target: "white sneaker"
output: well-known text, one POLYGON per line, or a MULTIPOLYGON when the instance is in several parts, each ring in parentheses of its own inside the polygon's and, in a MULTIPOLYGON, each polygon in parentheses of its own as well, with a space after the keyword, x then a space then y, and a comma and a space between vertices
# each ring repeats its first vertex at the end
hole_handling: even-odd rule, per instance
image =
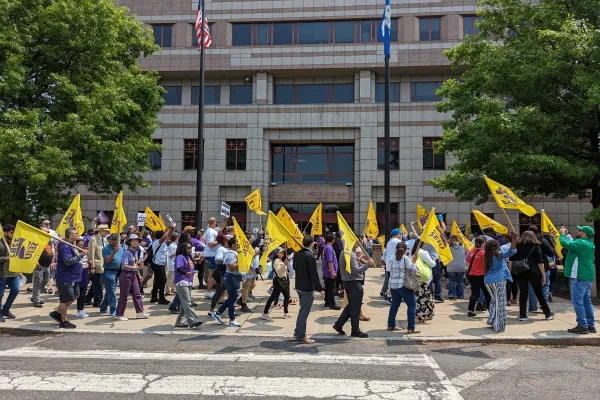
POLYGON ((117 316, 116 319, 118 321, 126 321, 129 319, 123 316, 117 316))
POLYGON ((265 314, 263 313, 261 317, 262 320, 268 321, 272 321, 271 317, 267 314, 265 314))
POLYGON ((84 319, 89 317, 88 313, 87 315, 83 310, 79 311, 75 314, 75 317, 79 318, 84 319))
POLYGON ((241 325, 235 320, 231 320, 233 321, 230 321, 228 325, 231 327, 241 327, 241 325))
POLYGON ((139 313, 136 314, 136 319, 148 319, 149 316, 143 312, 139 313))
POLYGON ((288 313, 286 313, 285 315, 284 313, 283 319, 288 319, 292 317, 292 315, 288 313))
POLYGON ((204 298, 211 299, 212 299, 213 295, 214 297, 215 292, 206 292, 204 296, 206 297, 204 298))

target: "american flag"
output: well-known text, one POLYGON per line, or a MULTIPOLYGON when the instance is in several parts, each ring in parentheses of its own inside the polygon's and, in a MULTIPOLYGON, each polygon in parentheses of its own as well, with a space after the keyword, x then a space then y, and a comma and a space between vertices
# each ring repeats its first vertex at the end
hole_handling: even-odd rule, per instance
POLYGON ((205 49, 211 46, 212 42, 212 39, 209 31, 209 27, 208 22, 206 18, 203 19, 203 13, 201 0, 198 0, 198 9, 195 24, 198 42, 198 48, 200 51, 200 46, 202 34, 202 29, 201 25, 202 25, 201 21, 204 20, 204 47, 205 49))

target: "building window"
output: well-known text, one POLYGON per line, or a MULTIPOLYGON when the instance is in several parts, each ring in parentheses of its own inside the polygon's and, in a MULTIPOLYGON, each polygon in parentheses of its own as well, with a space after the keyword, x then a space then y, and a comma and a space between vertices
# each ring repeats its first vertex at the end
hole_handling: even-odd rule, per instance
MULTIPOLYGON (((390 84, 390 102, 393 103, 400 102, 400 82, 395 82, 390 84)), ((385 103, 385 83, 375 83, 375 103, 385 103)))
POLYGON ((271 149, 272 167, 272 182, 279 184, 345 184, 353 182, 354 148, 352 144, 327 145, 323 144, 287 144, 283 145, 273 145, 271 149))
POLYGON ((247 220, 247 203, 243 201, 241 202, 231 202, 227 201, 227 204, 231 207, 230 212, 231 217, 235 217, 236 221, 240 226, 243 231, 246 231, 248 227, 246 222, 247 220))
POLYGON ((196 221, 196 212, 194 211, 182 211, 181 214, 181 220, 182 218, 181 225, 183 227, 188 226, 192 226, 196 227, 197 226, 196 221))
POLYGON ((436 95, 436 91, 442 84, 442 82, 437 81, 435 82, 411 82, 411 102, 428 102, 439 101, 442 99, 436 95))
POLYGON ((247 85, 249 86, 230 86, 230 104, 247 105, 252 104, 253 100, 253 86, 247 85))
POLYGON ((330 43, 330 26, 329 22, 307 22, 295 24, 299 26, 297 39, 296 44, 325 44, 330 43))
POLYGON ((275 85, 275 104, 307 104, 350 103, 354 103, 354 84, 349 83, 347 84, 314 84, 292 85, 275 85))
MULTIPOLYGON (((390 170, 399 170, 399 138, 390 138, 390 170)), ((377 138, 377 170, 384 170, 385 168, 384 155, 385 157, 385 142, 384 138, 377 138)))
POLYGON ((197 161, 198 153, 198 139, 184 139, 184 170, 195 170, 197 161))
POLYGON ((445 170, 445 154, 439 154, 435 153, 435 142, 438 138, 428 137, 423 139, 423 170, 445 170))
MULTIPOLYGON (((197 33, 196 29, 195 24, 191 24, 192 28, 192 46, 196 48, 198 47, 198 40, 197 33)), ((212 38, 213 36, 213 23, 209 23, 209 33, 212 38)), ((213 40, 213 44, 214 46, 214 42, 213 40)))
POLYGON ((159 45, 161 47, 166 48, 170 48, 172 45, 172 25, 153 25, 154 40, 155 44, 159 45))
POLYGON ((247 139, 226 139, 226 170, 246 170, 246 163, 247 143, 247 139))
MULTIPOLYGON (((216 105, 220 104, 220 92, 221 86, 204 86, 204 105, 216 105)), ((191 105, 199 105, 199 86, 192 86, 191 101, 191 105)))
POLYGON ((165 105, 181 105, 182 99, 182 86, 164 86, 163 88, 167 92, 163 93, 163 98, 165 101, 165 105))
MULTIPOLYGON (((152 170, 160 170, 162 165, 162 151, 152 151, 149 155, 149 163, 152 170)), ((162 145, 162 140, 160 139, 155 139, 153 140, 154 144, 162 145)))
POLYGON ((441 18, 437 17, 429 17, 425 18, 419 18, 420 34, 420 41, 428 41, 441 40, 441 18))
MULTIPOLYGON (((470 214, 471 226, 471 233, 476 237, 484 233, 482 231, 478 223, 478 222, 473 213, 470 214)), ((483 214, 492 219, 494 219, 494 213, 483 213, 483 214)))
MULTIPOLYGON (((375 205, 376 217, 380 234, 381 235, 385 235, 385 202, 377 202, 375 205)), ((400 225, 399 218, 399 203, 390 202, 390 220, 392 229, 397 227, 400 225)))
POLYGON ((520 234, 528 230, 529 227, 533 225, 539 228, 541 228, 541 215, 539 214, 535 214, 535 215, 531 217, 526 215, 522 213, 519 213, 519 226, 520 234))
POLYGON ((482 19, 481 17, 471 16, 463 16, 463 36, 466 37, 467 35, 474 36, 478 34, 479 34, 479 30, 476 25, 476 21, 481 21, 482 19))

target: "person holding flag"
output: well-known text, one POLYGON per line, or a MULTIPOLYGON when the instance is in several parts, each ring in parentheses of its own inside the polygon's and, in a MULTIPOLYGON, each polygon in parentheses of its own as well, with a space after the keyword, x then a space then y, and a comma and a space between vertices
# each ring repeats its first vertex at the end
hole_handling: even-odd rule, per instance
POLYGON ((9 271, 10 255, 10 249, 15 231, 15 225, 6 224, 3 229, 3 236, 0 242, 0 306, 2 306, 2 301, 7 285, 10 289, 9 295, 4 305, 0 314, 0 322, 4 322, 6 318, 12 319, 16 318, 10 311, 10 309, 19 292, 19 281, 18 274, 9 271))

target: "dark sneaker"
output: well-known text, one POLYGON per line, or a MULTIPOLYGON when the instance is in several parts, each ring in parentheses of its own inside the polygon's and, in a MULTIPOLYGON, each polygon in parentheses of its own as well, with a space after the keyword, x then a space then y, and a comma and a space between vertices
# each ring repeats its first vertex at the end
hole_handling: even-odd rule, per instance
POLYGON ((253 311, 245 304, 244 304, 241 309, 240 311, 246 313, 250 313, 253 311))
MULTIPOLYGON (((37 301, 41 304, 45 304, 45 301, 41 299, 40 299, 37 301)), ((35 303, 32 297, 30 300, 32 303, 35 303)))
POLYGON ((76 325, 72 324, 71 322, 67 320, 68 321, 63 322, 59 324, 59 328, 66 329, 72 329, 76 328, 76 325))
POLYGON ((158 304, 163 305, 170 305, 170 301, 169 301, 166 299, 162 299, 158 301, 158 304))
POLYGON ((156 298, 151 298, 150 303, 157 303, 160 301, 156 298))
POLYGON ((586 328, 578 324, 575 328, 569 329, 568 328, 568 333, 575 334, 588 334, 589 332, 588 328, 586 328))
POLYGON ((61 323, 61 319, 60 314, 56 311, 54 311, 50 313, 49 312, 49 316, 54 320, 59 323, 61 323))
POLYGON ((468 313, 468 317, 475 317, 477 314, 473 312, 469 311, 468 313))
POLYGON ((191 302, 191 306, 193 307, 197 307, 199 305, 197 303, 193 302, 191 302))
POLYGON ((593 333, 593 334, 597 333, 597 331, 595 327, 588 327, 588 329, 589 333, 593 333))
POLYGON ((171 314, 179 314, 179 309, 172 308, 168 307, 170 308, 168 309, 171 314))
POLYGON ((33 307, 39 308, 43 308, 43 303, 39 302, 34 302, 33 305, 33 307))
POLYGON ((344 332, 341 328, 337 327, 338 326, 334 324, 333 326, 332 326, 335 331, 338 332, 339 335, 344 336, 346 335, 345 330, 344 332))
POLYGON ((484 306, 482 304, 478 303, 477 303, 476 307, 476 311, 484 311, 484 306))
POLYGON ((175 328, 189 328, 188 324, 183 324, 181 325, 176 325, 175 328))
POLYGON ((435 298, 434 301, 434 303, 443 303, 446 301, 443 298, 439 297, 440 298, 435 298))
POLYGON ((9 311, 3 311, 2 313, 3 317, 10 319, 16 319, 16 316, 9 311))
POLYGON ((352 337, 363 338, 368 338, 369 336, 368 334, 361 331, 354 333, 351 334, 352 337))
POLYGON ((191 328, 197 328, 203 325, 203 322, 202 321, 198 321, 198 322, 192 325, 191 328))
POLYGON ((329 309, 334 310, 340 310, 341 308, 341 306, 337 305, 333 305, 329 306, 329 309))

